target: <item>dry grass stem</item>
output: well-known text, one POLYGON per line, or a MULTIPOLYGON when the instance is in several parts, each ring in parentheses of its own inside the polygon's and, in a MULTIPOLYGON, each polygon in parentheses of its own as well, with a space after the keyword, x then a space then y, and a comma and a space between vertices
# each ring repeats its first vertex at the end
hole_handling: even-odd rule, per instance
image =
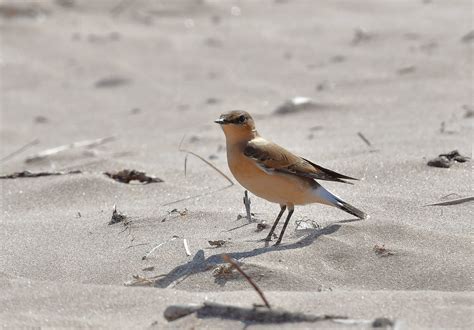
POLYGON ((178 150, 187 154, 185 158, 184 166, 185 176, 187 171, 187 156, 190 154, 198 158, 208 165, 228 181, 229 185, 209 192, 196 195, 190 196, 169 202, 161 205, 166 206, 185 201, 213 194, 220 191, 228 188, 234 185, 234 182, 224 173, 220 170, 214 165, 203 157, 189 150, 182 148, 182 144, 185 137, 183 137, 180 143, 178 150))
MULTIPOLYGON (((203 157, 189 150, 182 148, 182 144, 184 139, 184 136, 180 143, 178 150, 181 152, 186 152, 184 153, 190 154, 200 159, 201 160, 217 172, 229 182, 230 186, 234 185, 234 182, 224 173, 220 170, 214 165, 203 157)), ((186 171, 186 158, 185 160, 185 173, 186 171)))
POLYGON ((233 259, 229 256, 225 254, 224 256, 223 254, 223 260, 229 263, 239 271, 239 273, 243 275, 245 278, 257 292, 263 301, 265 305, 268 309, 272 309, 269 303, 261 290, 248 274, 246 274, 234 259, 233 259))
POLYGON ((370 141, 360 132, 358 132, 357 135, 363 140, 366 145, 367 143, 367 146, 372 147, 372 145, 370 141))
POLYGON ((448 201, 444 202, 437 203, 425 205, 426 206, 447 206, 460 204, 474 201, 474 197, 465 197, 467 198, 462 198, 448 201))

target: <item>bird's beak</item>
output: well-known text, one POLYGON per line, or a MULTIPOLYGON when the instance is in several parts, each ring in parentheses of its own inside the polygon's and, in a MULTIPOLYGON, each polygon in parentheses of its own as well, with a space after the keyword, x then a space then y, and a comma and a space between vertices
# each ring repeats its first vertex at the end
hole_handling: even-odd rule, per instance
POLYGON ((214 121, 216 123, 222 125, 227 123, 227 121, 223 118, 222 117, 214 121))

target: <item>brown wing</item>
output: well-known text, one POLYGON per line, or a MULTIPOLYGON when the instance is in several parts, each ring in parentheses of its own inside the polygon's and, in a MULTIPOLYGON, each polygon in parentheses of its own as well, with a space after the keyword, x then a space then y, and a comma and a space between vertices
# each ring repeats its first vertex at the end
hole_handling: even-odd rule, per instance
POLYGON ((322 167, 295 155, 283 148, 271 142, 258 142, 250 141, 244 150, 244 154, 255 161, 260 168, 267 172, 280 172, 308 178, 347 183, 352 184, 341 179, 358 180, 338 173, 322 167))

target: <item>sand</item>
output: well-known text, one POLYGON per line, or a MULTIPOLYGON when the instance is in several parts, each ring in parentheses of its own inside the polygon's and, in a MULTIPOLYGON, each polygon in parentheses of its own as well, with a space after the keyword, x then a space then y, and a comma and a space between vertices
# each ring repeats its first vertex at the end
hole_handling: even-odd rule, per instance
MULTIPOLYGON (((296 312, 343 315, 355 319, 390 318, 401 328, 473 328, 472 202, 446 206, 424 206, 431 203, 472 196, 472 163, 456 163, 450 169, 427 167, 427 160, 455 149, 472 158, 472 49, 472 39, 465 37, 472 29, 472 2, 459 0, 455 4, 439 1, 324 1, 199 1, 4 1, 0 1, 1 159, 37 138, 40 142, 2 161, 0 175, 27 170, 34 172, 81 170, 83 174, 0 180, 1 193, 0 242, 0 325, 4 327, 207 328, 244 328, 241 322, 192 315, 173 322, 164 320, 163 311, 171 304, 214 302, 250 307, 261 300, 241 275, 217 279, 213 274, 224 252, 235 258, 262 289, 273 307, 296 312), (183 147, 201 155, 231 177, 226 163, 224 134, 212 120, 230 109, 245 109, 254 115, 260 134, 323 166, 362 179, 353 186, 322 182, 325 187, 371 215, 362 222, 339 210, 319 205, 297 207, 281 247, 271 247, 261 241, 268 231, 256 232, 256 223, 246 225, 242 200, 244 189, 237 184, 225 189, 229 182, 200 160, 189 155, 184 176, 184 154, 177 149, 184 135, 183 147), (59 145, 115 135, 115 140, 97 147, 73 149, 36 162, 24 163, 28 156, 59 145), (141 170, 165 181, 146 185, 117 183, 101 173, 127 168, 141 170), (284 115, 273 114, 276 108, 294 96, 310 97, 315 104, 312 108, 284 115), (109 225, 113 205, 127 216, 127 222, 109 225), (129 286, 135 275, 154 280, 146 287, 129 286), (210 247, 208 240, 226 240, 224 247, 210 247), (371 142, 370 147, 358 136, 359 131, 371 142), (188 241, 190 256, 186 254, 182 239, 188 241), (165 242, 144 259, 150 249, 165 242), (387 249, 379 255, 374 247, 387 249)), ((252 209, 258 219, 271 224, 280 208, 251 195, 252 209)), ((324 322, 325 327, 362 327, 324 322)), ((251 328, 273 326, 250 324, 251 328)), ((315 326, 304 322, 299 327, 315 326)))

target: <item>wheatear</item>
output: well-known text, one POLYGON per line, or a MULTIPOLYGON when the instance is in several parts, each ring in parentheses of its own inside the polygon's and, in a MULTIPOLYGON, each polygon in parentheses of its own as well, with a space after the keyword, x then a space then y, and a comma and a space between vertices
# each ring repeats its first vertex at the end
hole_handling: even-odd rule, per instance
POLYGON ((244 111, 232 111, 221 115, 215 122, 221 125, 226 137, 226 142, 228 166, 236 179, 241 185, 254 194, 271 202, 280 204, 281 209, 266 239, 270 241, 277 225, 286 208, 288 208, 288 215, 275 246, 280 244, 289 221, 294 211, 294 206, 315 203, 320 203, 336 207, 361 219, 366 219, 366 214, 332 194, 320 185, 315 179, 348 183, 342 179, 353 180, 357 179, 334 172, 293 154, 282 147, 261 137, 256 130, 255 124, 250 114, 244 111))

